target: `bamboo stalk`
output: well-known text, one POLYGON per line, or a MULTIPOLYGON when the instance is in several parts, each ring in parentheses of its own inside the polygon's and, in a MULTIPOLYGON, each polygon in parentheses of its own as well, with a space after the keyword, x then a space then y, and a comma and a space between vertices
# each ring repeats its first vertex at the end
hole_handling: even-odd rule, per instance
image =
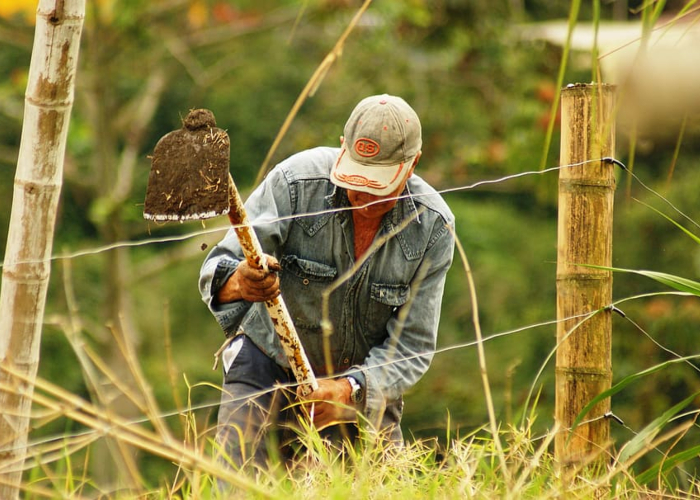
POLYGON ((609 422, 604 416, 610 409, 610 400, 606 399, 591 410, 583 424, 571 430, 575 418, 593 397, 610 387, 612 377, 611 354, 611 311, 605 311, 592 315, 589 320, 577 325, 577 320, 571 318, 607 307, 612 301, 612 275, 610 271, 576 265, 587 264, 610 267, 612 263, 612 225, 615 182, 613 166, 600 158, 614 157, 614 88, 607 84, 568 85, 562 92, 561 168, 559 180, 558 249, 557 268, 557 316, 556 397, 555 420, 562 430, 555 438, 555 455, 561 465, 580 465, 603 458, 609 439, 609 422))
POLYGON ((18 498, 22 466, 7 471, 3 465, 9 463, 24 463, 34 379, 38 368, 41 331, 50 271, 50 262, 57 209, 62 183, 64 156, 74 92, 74 85, 85 7, 85 0, 40 0, 37 10, 37 21, 26 93, 22 135, 14 185, 13 203, 4 264, 0 302, 0 364, 6 367, 12 366, 27 378, 19 379, 0 369, 0 450, 0 499, 18 498))

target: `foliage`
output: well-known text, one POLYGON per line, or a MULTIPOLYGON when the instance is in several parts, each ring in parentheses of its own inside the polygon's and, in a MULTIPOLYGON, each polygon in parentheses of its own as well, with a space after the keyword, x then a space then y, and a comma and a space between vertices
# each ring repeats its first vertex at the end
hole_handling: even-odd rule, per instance
MULTIPOLYGON (((138 422, 128 422, 100 407, 78 398, 40 378, 38 382, 37 405, 48 416, 61 414, 85 425, 82 431, 66 433, 55 441, 47 440, 32 447, 31 454, 37 465, 31 470, 25 486, 25 498, 66 496, 72 498, 230 498, 232 494, 237 498, 307 498, 312 495, 327 498, 404 498, 408 495, 418 498, 559 498, 563 495, 578 498, 598 497, 607 492, 620 499, 662 495, 688 496, 699 493, 697 483, 682 490, 668 474, 666 462, 662 461, 643 475, 644 482, 637 482, 626 470, 636 458, 622 453, 616 462, 601 474, 594 475, 586 466, 563 472, 547 450, 554 437, 554 431, 535 436, 529 419, 524 426, 504 426, 497 437, 503 448, 497 447, 494 435, 479 429, 462 437, 447 433, 442 446, 434 439, 415 440, 400 447, 388 443, 367 423, 356 444, 333 445, 323 440, 315 430, 301 422, 297 433, 302 450, 291 463, 285 466, 273 460, 266 467, 247 466, 242 470, 233 470, 212 459, 219 451, 212 444, 212 430, 189 405, 180 413, 179 426, 172 426, 156 414, 147 413, 148 417, 138 422), (86 473, 85 462, 102 434, 136 445, 144 456, 146 465, 160 458, 168 458, 169 475, 152 484, 142 477, 140 483, 107 486, 94 482, 86 473), (505 454, 505 468, 498 459, 500 452, 505 454), (220 491, 220 487, 233 487, 234 491, 220 491)), ((645 442, 646 432, 630 443, 641 454, 660 444, 645 442)), ((680 453, 668 458, 674 466, 691 458, 680 453)), ((143 394, 129 394, 131 399, 145 402, 149 399, 147 386, 143 394)), ((657 427, 669 425, 670 411, 663 421, 654 422, 657 427)), ((188 391, 195 392, 204 387, 190 386, 188 391)))
MULTIPOLYGON (((132 341, 150 390, 177 437, 202 450, 218 398, 219 374, 210 370, 211 355, 223 339, 195 289, 200 262, 225 229, 222 222, 160 226, 145 224, 140 214, 151 152, 158 138, 176 127, 189 108, 209 107, 232 138, 232 172, 241 188, 248 190, 297 96, 356 11, 359 2, 336 0, 234 2, 193 0, 150 2, 90 1, 68 147, 64 187, 40 368, 42 377, 123 419, 139 419, 145 414, 126 398, 140 383, 129 371, 114 337, 132 341), (152 242, 163 236, 187 236, 184 241, 152 242)), ((557 155, 556 76, 562 62, 561 47, 519 36, 520 23, 568 17, 570 2, 409 1, 373 3, 312 96, 303 105, 273 157, 273 163, 304 147, 336 144, 348 112, 361 96, 386 91, 405 96, 422 116, 425 146, 419 174, 439 189, 457 189, 446 196, 457 217, 457 230, 474 272, 485 341, 490 378, 509 456, 516 457, 512 477, 523 477, 522 495, 536 497, 561 494, 562 483, 537 435, 549 436, 553 402, 553 366, 544 366, 542 378, 534 378, 554 344, 554 301, 556 242, 555 172, 466 189, 472 183, 540 169, 544 148, 552 166, 557 155), (527 429, 507 428, 523 414, 532 417, 527 429), (536 407, 522 408, 529 392, 539 395, 536 407), (545 147, 548 129, 553 131, 549 148, 545 147)), ((431 498, 514 493, 497 464, 492 437, 480 431, 488 413, 478 375, 470 304, 461 268, 450 270, 440 329, 440 347, 430 371, 406 398, 405 432, 418 438, 402 457, 419 465, 394 464, 394 473, 374 453, 351 453, 351 462, 332 462, 328 454, 295 478, 264 477, 264 490, 279 496, 318 494, 404 496, 419 487, 431 498)), ((613 409, 626 425, 612 427, 617 448, 700 389, 696 371, 686 363, 669 363, 675 356, 695 354, 700 305, 697 298, 663 294, 661 285, 635 274, 615 274, 615 297, 626 314, 614 320, 614 372, 618 382, 659 364, 665 367, 614 395, 613 409)), ((659 207, 661 200, 626 172, 619 171, 616 201, 614 266, 699 279, 700 252, 692 240, 680 237, 679 229, 643 204, 659 207)), ((635 136, 626 128, 619 130, 620 159, 634 159, 634 174, 695 220, 699 182, 696 116, 687 118, 664 121, 663 136, 635 136)), ((18 16, 0 19, 0 73, 10 76, 0 81, 0 232, 6 235, 33 27, 18 16)), ((96 473, 109 453, 81 446, 78 453, 70 440, 50 451, 39 448, 32 486, 86 497, 116 480, 96 473)), ((152 497, 207 496, 213 480, 207 473, 142 451, 136 460, 143 479, 133 490, 152 497)), ((640 480, 686 481, 686 492, 698 486, 684 471, 697 448, 686 448, 652 449, 635 464, 640 480)), ((620 15, 618 3, 582 2, 578 19, 652 19, 662 7, 669 16, 694 2, 636 2, 620 15)), ((73 436, 91 429, 58 413, 43 418, 32 437, 73 436)), ((589 81, 591 54, 572 54, 565 67, 564 82, 589 81)), ((620 467, 610 472, 620 497, 644 496, 644 489, 620 467)))

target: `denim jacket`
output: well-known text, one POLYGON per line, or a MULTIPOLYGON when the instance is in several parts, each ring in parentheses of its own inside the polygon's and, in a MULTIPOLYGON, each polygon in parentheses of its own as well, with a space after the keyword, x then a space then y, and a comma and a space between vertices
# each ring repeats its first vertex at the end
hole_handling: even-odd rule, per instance
MULTIPOLYGON (((319 376, 327 374, 323 335, 323 293, 333 284, 327 303, 328 319, 332 328, 328 346, 334 374, 352 374, 365 388, 364 414, 372 421, 380 417, 386 404, 398 401, 403 393, 417 382, 428 368, 434 353, 446 274, 452 262, 454 249, 453 231, 455 218, 442 198, 416 174, 409 178, 403 198, 385 215, 375 240, 385 238, 384 243, 348 278, 345 274, 355 266, 352 217, 346 191, 330 183, 329 172, 340 150, 336 148, 320 147, 296 154, 276 166, 245 202, 248 217, 265 253, 275 256, 281 264, 280 281, 282 295, 315 374, 319 376)), ((220 243, 214 247, 202 265, 199 286, 202 297, 227 335, 243 332, 264 352, 282 366, 289 366, 263 303, 250 303, 243 300, 221 304, 215 299, 216 294, 244 257, 232 228, 220 243)))

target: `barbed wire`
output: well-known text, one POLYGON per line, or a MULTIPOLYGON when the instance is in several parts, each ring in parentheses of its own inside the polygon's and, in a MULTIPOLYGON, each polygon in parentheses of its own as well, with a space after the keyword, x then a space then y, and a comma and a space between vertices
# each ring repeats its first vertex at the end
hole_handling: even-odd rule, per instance
POLYGON ((643 182, 635 173, 630 170, 620 161, 610 157, 606 157, 602 160, 616 165, 623 169, 627 173, 646 190, 655 196, 660 199, 672 209, 696 227, 700 229, 700 225, 689 216, 679 209, 673 203, 658 192, 643 182))
MULTIPOLYGON (((635 328, 645 335, 651 342, 655 344, 658 348, 674 357, 681 359, 682 357, 680 354, 667 347, 663 345, 650 334, 640 325, 625 314, 624 316, 625 320, 632 324, 635 328)), ((689 360, 685 360, 684 362, 696 371, 700 373, 700 368, 695 364, 689 360)), ((688 296, 693 296, 692 294, 688 294, 688 296)))
MULTIPOLYGON (((682 361, 684 356, 664 346, 653 338, 626 314, 616 308, 621 303, 662 295, 689 296, 694 295, 684 292, 673 292, 666 292, 642 294, 618 300, 604 308, 559 319, 548 320, 484 336, 481 342, 486 343, 497 339, 543 327, 550 326, 578 319, 586 321, 602 310, 615 310, 625 319, 631 322, 634 326, 651 340, 656 346, 682 361)), ((429 352, 423 352, 378 364, 376 368, 382 368, 408 360, 429 355, 438 355, 475 346, 480 342, 476 340, 439 347, 429 352)), ((99 433, 105 433, 105 428, 98 429, 90 429, 69 434, 63 433, 45 437, 28 443, 28 449, 40 447, 51 443, 84 437, 99 433)), ((196 412, 217 408, 221 402, 219 398, 213 401, 208 401, 182 409, 178 409, 161 412, 154 417, 160 419, 167 419, 177 417, 183 417, 196 412)), ((230 402, 241 402, 249 398, 258 398, 279 390, 287 391, 291 394, 295 394, 298 382, 277 383, 274 387, 257 391, 244 397, 230 397, 230 402)), ((605 414, 582 421, 579 425, 589 424, 605 418, 614 420, 634 434, 638 434, 619 417, 610 411, 605 414)), ((126 425, 136 425, 150 423, 154 416, 146 416, 129 420, 126 425)), ((693 369, 700 370, 691 361, 685 360, 693 369)), ((214 384, 204 384, 208 387, 223 390, 214 384)), ((318 379, 332 378, 329 376, 318 379)), ((539 377, 538 372, 535 383, 539 377)), ((543 438, 532 438, 535 440, 543 438)))
MULTIPOLYGON (((646 190, 660 199, 672 209, 696 227, 700 228, 700 224, 682 211, 669 200, 646 184, 633 172, 628 169, 622 162, 610 157, 588 160, 564 165, 560 165, 544 169, 521 172, 493 179, 482 180, 461 186, 436 190, 436 193, 409 194, 381 200, 354 207, 344 207, 279 217, 271 219, 261 219, 250 223, 252 227, 283 222, 306 217, 316 217, 322 215, 362 209, 387 200, 400 200, 410 198, 419 198, 471 190, 487 185, 497 184, 524 177, 545 175, 562 169, 580 166, 591 163, 598 163, 605 161, 619 166, 646 190)), ((24 260, 17 263, 26 264, 40 263, 47 261, 66 260, 95 255, 118 249, 138 247, 156 244, 178 242, 226 231, 239 226, 229 224, 225 226, 188 232, 184 234, 145 239, 136 241, 123 241, 91 248, 61 254, 53 255, 47 260, 24 260)), ((0 264, 0 269, 6 265, 4 259, 0 264)))
MULTIPOLYGON (((474 346, 479 342, 475 340, 437 348, 429 352, 422 352, 396 360, 390 360, 377 365, 376 368, 382 368, 396 364, 400 362, 430 355, 437 355, 474 346)), ((542 327, 554 325, 558 323, 580 318, 587 316, 589 312, 568 318, 549 320, 493 334, 483 338, 484 343, 503 337, 542 327)), ((161 413, 157 417, 164 419, 182 416, 188 413, 215 408, 219 406, 220 400, 207 402, 191 406, 183 410, 172 410, 161 413)), ((232 398, 230 402, 238 402, 248 398, 258 398, 278 390, 288 390, 295 393, 297 383, 292 382, 287 384, 278 383, 273 387, 259 390, 243 398, 232 398)), ((29 446, 37 446, 66 438, 66 433, 31 442, 29 446)), ((150 417, 142 417, 137 419, 130 420, 128 424, 135 425, 150 422, 150 417)), ((81 437, 97 431, 89 430, 72 434, 68 437, 81 437)), ((333 377, 317 377, 321 379, 333 377)))
MULTIPOLYGON (((252 222, 250 226, 255 227, 308 217, 312 217, 362 209, 389 200, 399 200, 411 198, 418 198, 471 190, 482 186, 501 183, 529 176, 541 176, 561 169, 581 166, 590 163, 600 163, 602 159, 596 159, 552 167, 545 169, 522 172, 493 179, 482 180, 466 185, 438 190, 434 193, 411 194, 388 198, 368 203, 364 205, 355 207, 344 207, 266 219, 260 219, 252 222)), ((47 261, 65 260, 94 255, 122 248, 128 248, 145 246, 153 244, 157 244, 177 242, 225 231, 239 226, 229 224, 225 226, 189 232, 185 234, 144 239, 137 241, 123 241, 101 246, 51 256, 47 261)), ((23 260, 18 263, 40 263, 46 260, 23 260)), ((4 267, 6 261, 2 260, 0 264, 0 268, 4 267)))
MULTIPOLYGON (((105 428, 98 429, 89 429, 82 431, 68 434, 62 433, 32 441, 27 444, 27 449, 37 448, 52 443, 84 437, 105 432, 105 428)), ((436 355, 451 351, 476 346, 477 340, 438 348, 430 352, 422 352, 396 360, 392 360, 379 364, 376 368, 383 368, 407 360, 432 354, 436 355)), ((590 313, 586 313, 558 320, 550 320, 490 335, 483 338, 484 343, 506 336, 545 326, 550 326, 562 322, 583 317, 590 313)), ((195 412, 217 408, 221 402, 219 398, 215 400, 193 405, 181 410, 171 410, 159 413, 156 418, 163 419, 185 416, 195 412)), ((279 383, 272 387, 260 390, 243 397, 231 397, 229 401, 233 403, 240 402, 250 398, 255 399, 280 390, 295 393, 298 384, 294 382, 288 383, 279 383)), ((137 425, 149 423, 153 417, 146 416, 129 420, 127 425, 137 425)), ((321 379, 333 377, 317 377, 321 379)))
MULTIPOLYGON (((632 435, 637 438, 641 435, 641 431, 637 431, 627 424, 619 417, 610 410, 601 415, 580 422, 577 426, 581 426, 597 422, 601 420, 611 420, 616 422, 620 427, 625 429, 632 435)), ((678 419, 691 417, 696 421, 700 415, 700 410, 692 410, 679 415, 670 421, 678 419)), ((550 438, 551 429, 547 434, 536 436, 531 438, 532 443, 546 440, 550 438)), ((675 468, 687 478, 691 480, 696 476, 682 467, 675 468)), ((661 449, 657 446, 653 445, 647 448, 656 452, 662 456, 667 456, 668 452, 661 449)), ((561 432, 572 432, 576 428, 564 428, 561 432)), ((610 455, 611 460, 618 458, 613 455, 610 455)))
MULTIPOLYGON (((635 174, 630 171, 619 161, 609 158, 604 158, 565 165, 561 165, 541 170, 522 172, 490 180, 483 180, 467 185, 439 190, 437 194, 444 194, 475 189, 481 186, 500 183, 523 177, 544 175, 565 168, 603 161, 607 161, 617 164, 645 189, 662 200, 673 210, 697 227, 700 227, 695 221, 659 193, 648 186, 635 174)), ((232 226, 227 226, 188 232, 186 234, 132 241, 126 241, 52 256, 50 260, 73 259, 98 254, 116 249, 182 241, 229 230, 232 226)), ((591 311, 565 319, 544 321, 493 334, 483 338, 484 343, 500 338, 575 319, 590 317, 591 311)), ((182 416, 195 412, 216 408, 221 403, 218 399, 179 410, 172 410, 160 413, 156 418, 165 419, 182 416)), ((89 429, 81 432, 46 437, 29 443, 28 447, 34 449, 56 441, 84 437, 104 430, 89 429)), ((378 368, 415 357, 422 357, 428 355, 438 355, 452 351, 465 349, 477 345, 477 340, 437 348, 432 353, 418 353, 411 357, 390 361, 377 367, 378 368)), ((309 217, 355 209, 355 206, 350 208, 334 209, 261 221, 255 224, 268 224, 282 222, 301 217, 309 217)), ((656 340, 635 321, 623 314, 624 318, 650 339, 658 348, 680 359, 680 354, 666 347, 656 340)), ((259 391, 253 397, 261 396, 280 389, 294 391, 297 384, 290 383, 259 391)), ((594 421, 603 418, 612 418, 636 435, 638 434, 623 422, 620 418, 612 414, 605 414, 590 421, 594 421)), ((152 417, 142 417, 142 418, 130 420, 128 425, 137 425, 149 422, 152 417)), ((700 370, 694 363, 686 361, 696 372, 700 370)), ((691 295, 680 292, 665 292, 674 295, 691 295)), ((637 298, 658 294, 639 295, 637 298)), ((410 196, 400 196, 395 199, 402 199, 410 196)), ((422 195, 410 195, 415 198, 422 195)))

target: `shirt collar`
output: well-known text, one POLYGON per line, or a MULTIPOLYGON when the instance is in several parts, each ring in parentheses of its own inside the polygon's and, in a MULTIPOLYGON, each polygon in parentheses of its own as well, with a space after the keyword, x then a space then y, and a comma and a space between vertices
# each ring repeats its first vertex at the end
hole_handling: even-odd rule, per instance
POLYGON ((409 184, 407 183, 396 205, 389 214, 393 225, 395 226, 400 224, 408 218, 413 218, 416 223, 421 223, 420 217, 414 200, 409 188, 409 184))
MULTIPOLYGON (((400 198, 394 208, 385 216, 385 220, 389 220, 393 226, 401 224, 406 218, 413 218, 415 222, 421 224, 420 215, 407 182, 400 198)), ((350 206, 346 190, 333 185, 333 189, 325 198, 326 205, 328 209, 342 208, 350 206)))

